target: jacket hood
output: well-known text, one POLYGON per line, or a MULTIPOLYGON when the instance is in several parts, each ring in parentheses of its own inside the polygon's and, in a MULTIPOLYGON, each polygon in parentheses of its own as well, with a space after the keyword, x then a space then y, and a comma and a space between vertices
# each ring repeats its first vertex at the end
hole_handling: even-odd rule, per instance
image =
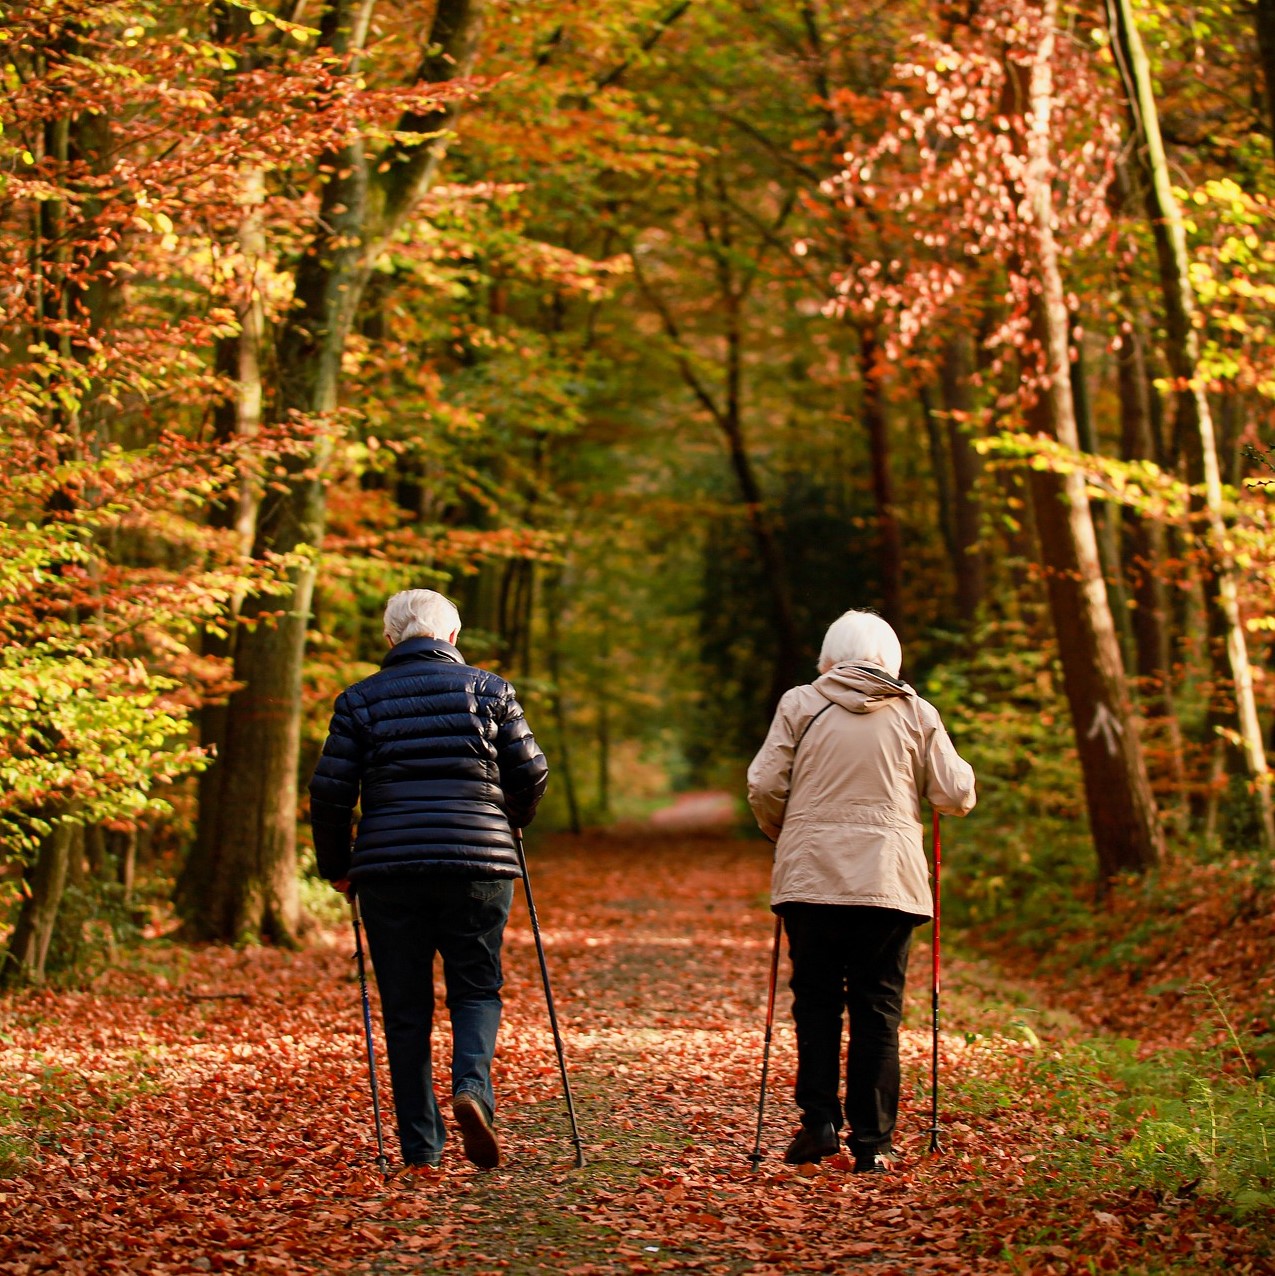
POLYGON ((458 649, 444 640, 425 637, 412 637, 402 641, 389 650, 382 661, 382 669, 408 660, 427 659, 453 662, 459 664, 465 663, 458 649))
POLYGON ((854 713, 869 713, 880 709, 892 700, 911 697, 916 694, 909 685, 872 666, 851 664, 841 664, 834 667, 815 681, 813 685, 825 698, 854 713))

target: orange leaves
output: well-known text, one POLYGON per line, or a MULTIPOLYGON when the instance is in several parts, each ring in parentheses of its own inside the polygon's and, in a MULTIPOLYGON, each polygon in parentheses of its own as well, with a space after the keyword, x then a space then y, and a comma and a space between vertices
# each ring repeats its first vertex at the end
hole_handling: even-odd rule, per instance
MULTIPOLYGON (((764 843, 635 829, 626 835, 532 844, 530 858, 589 1168, 575 1171, 530 930, 517 905, 505 948, 505 1016, 495 1068, 497 1122, 509 1160, 495 1172, 477 1173, 448 1141, 441 1171, 398 1174, 385 1184, 375 1169, 371 1111, 348 938, 297 954, 271 949, 152 949, 167 975, 114 969, 87 991, 29 993, 6 1002, 0 1060, 21 1123, 23 1159, 0 1168, 0 1273, 393 1272, 470 1274, 536 1270, 594 1276, 673 1271, 729 1272, 1006 1273, 1133 1270, 1170 1255, 1180 1271, 1265 1270, 1261 1240, 1190 1200, 1161 1201, 1134 1190, 1097 1194, 1066 1180, 1041 1189, 1061 1140, 1019 1062, 1034 1052, 1027 1043, 944 1034, 943 1156, 925 1154, 929 1035, 914 990, 903 1034, 904 1094, 898 1171, 884 1176, 853 1175, 844 1155, 794 1170, 778 1160, 792 1128, 793 1039, 781 993, 760 1172, 750 1170, 771 930, 763 901, 770 851, 764 843)), ((982 972, 953 957, 946 982, 956 1001, 999 997, 982 972)), ((1233 892, 1192 899, 1196 924, 1220 922, 1233 892)), ((439 1089, 446 1090, 450 1034, 441 1011, 434 1042, 439 1089)))

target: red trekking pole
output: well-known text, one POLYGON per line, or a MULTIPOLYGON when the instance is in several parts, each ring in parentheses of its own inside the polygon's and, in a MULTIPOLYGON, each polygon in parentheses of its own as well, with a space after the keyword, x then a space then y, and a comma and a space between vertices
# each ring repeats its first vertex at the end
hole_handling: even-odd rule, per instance
POLYGON ((940 914, 941 892, 940 886, 941 858, 940 812, 933 809, 933 847, 934 869, 933 906, 932 968, 932 1088, 931 1123, 927 1131, 930 1136, 929 1152, 934 1153, 942 1151, 939 1141, 939 1039, 940 1017, 940 914))

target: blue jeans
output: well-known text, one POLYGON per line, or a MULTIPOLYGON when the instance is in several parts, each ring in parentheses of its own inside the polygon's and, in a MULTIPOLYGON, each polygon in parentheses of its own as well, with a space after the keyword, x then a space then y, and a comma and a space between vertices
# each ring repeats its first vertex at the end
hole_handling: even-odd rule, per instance
POLYGON ((512 879, 457 878, 441 875, 399 875, 366 879, 356 886, 380 996, 400 1146, 405 1164, 437 1162, 446 1136, 433 1086, 431 1040, 434 1005, 433 970, 435 953, 442 955, 446 1000, 452 1027, 452 1092, 467 1091, 481 1098, 493 1116, 495 1105, 490 1073, 502 1008, 501 944, 513 897, 512 879))

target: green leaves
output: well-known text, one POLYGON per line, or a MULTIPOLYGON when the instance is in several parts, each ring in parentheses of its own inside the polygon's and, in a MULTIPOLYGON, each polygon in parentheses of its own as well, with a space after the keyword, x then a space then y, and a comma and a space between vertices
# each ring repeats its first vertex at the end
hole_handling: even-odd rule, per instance
POLYGON ((88 654, 82 646, 44 641, 0 647, 0 842, 24 852, 31 851, 46 825, 38 813, 73 805, 83 820, 133 819, 145 811, 166 809, 166 803, 154 794, 155 787, 206 765, 201 750, 186 743, 188 708, 164 695, 178 685, 173 679, 151 675, 139 661, 125 662, 88 654))

